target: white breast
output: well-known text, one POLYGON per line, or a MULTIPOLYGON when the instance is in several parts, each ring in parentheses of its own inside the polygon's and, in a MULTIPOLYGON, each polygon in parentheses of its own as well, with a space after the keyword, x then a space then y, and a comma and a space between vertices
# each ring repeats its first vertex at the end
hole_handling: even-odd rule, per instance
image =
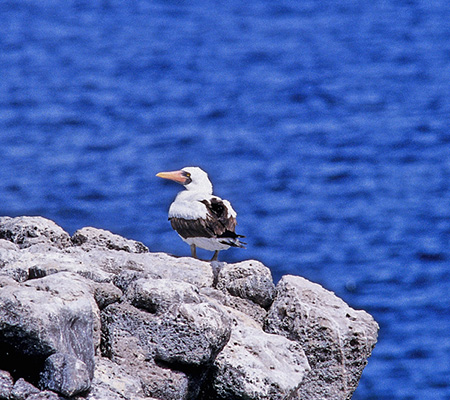
POLYGON ((201 218, 205 219, 207 216, 207 209, 205 205, 200 201, 210 197, 197 192, 181 191, 177 196, 175 200, 171 205, 169 209, 169 218, 174 217, 178 218, 191 219, 196 219, 201 218))

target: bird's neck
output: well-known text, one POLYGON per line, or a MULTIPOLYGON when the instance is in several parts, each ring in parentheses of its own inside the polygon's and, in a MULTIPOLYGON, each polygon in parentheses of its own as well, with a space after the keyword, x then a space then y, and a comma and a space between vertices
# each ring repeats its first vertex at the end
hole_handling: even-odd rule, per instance
POLYGON ((210 198, 212 195, 212 189, 211 191, 207 191, 201 190, 202 191, 190 190, 181 190, 183 191, 179 192, 176 198, 177 201, 194 201, 201 200, 206 198, 210 198))
POLYGON ((189 187, 186 187, 184 192, 196 193, 200 193, 208 195, 212 195, 213 191, 212 183, 211 185, 210 183, 208 184, 204 183, 200 185, 196 185, 192 186, 193 184, 192 182, 190 186, 189 184, 189 187))

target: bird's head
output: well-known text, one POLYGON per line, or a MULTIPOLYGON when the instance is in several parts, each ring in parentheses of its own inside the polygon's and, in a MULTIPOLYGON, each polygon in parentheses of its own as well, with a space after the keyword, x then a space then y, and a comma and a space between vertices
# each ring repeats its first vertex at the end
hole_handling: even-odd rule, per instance
POLYGON ((212 185, 208 177, 207 173, 198 167, 186 167, 178 171, 162 172, 156 174, 157 177, 173 180, 183 185, 187 190, 192 191, 196 191, 205 193, 212 194, 212 185))

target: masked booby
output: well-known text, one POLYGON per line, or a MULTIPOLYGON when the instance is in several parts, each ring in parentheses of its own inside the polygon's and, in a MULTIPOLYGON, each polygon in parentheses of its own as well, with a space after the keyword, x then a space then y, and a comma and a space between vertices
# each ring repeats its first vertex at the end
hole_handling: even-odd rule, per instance
POLYGON ((236 213, 228 201, 212 194, 213 188, 206 172, 197 167, 186 167, 178 171, 162 172, 155 175, 161 178, 170 179, 183 185, 185 189, 178 194, 170 207, 168 216, 172 227, 178 234, 182 240, 190 245, 192 257, 196 258, 196 247, 215 252, 211 260, 217 260, 219 251, 234 247, 243 248, 245 244, 238 239, 245 236, 235 234, 236 220, 236 213))

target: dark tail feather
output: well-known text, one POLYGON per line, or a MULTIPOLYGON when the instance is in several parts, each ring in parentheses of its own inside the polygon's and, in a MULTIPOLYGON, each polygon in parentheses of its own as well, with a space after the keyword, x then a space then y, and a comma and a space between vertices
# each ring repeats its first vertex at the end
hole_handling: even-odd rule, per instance
POLYGON ((226 230, 219 238, 221 243, 234 247, 245 248, 245 246, 248 243, 242 242, 238 239, 246 237, 243 235, 239 235, 234 232, 226 230))
POLYGON ((246 248, 244 247, 248 244, 244 242, 242 242, 237 238, 224 238, 219 241, 222 243, 233 247, 246 248))

